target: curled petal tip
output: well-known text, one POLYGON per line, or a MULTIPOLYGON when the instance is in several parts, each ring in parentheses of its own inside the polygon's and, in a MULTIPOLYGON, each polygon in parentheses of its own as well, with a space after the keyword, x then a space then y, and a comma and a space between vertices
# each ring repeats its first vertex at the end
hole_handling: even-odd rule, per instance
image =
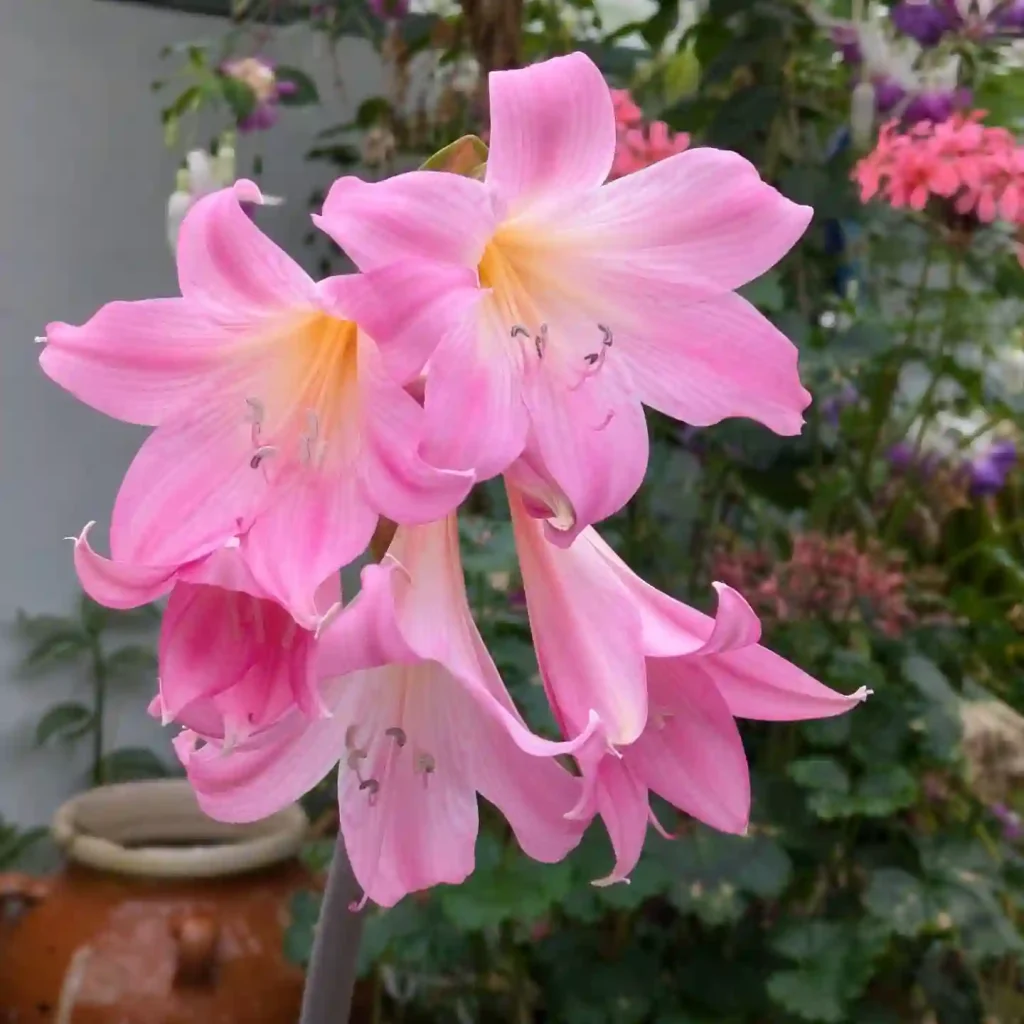
POLYGON ((359 900, 351 902, 348 906, 348 908, 351 912, 356 913, 364 909, 368 902, 368 896, 365 892, 359 900))
POLYGON ((851 695, 849 699, 858 701, 859 702, 865 702, 869 696, 872 696, 874 692, 872 689, 865 687, 861 687, 856 692, 851 695))
POLYGON ((95 526, 95 521, 89 521, 83 528, 78 536, 68 536, 64 538, 64 540, 73 542, 77 549, 79 545, 87 543, 88 532, 95 526))
POLYGON ((34 341, 35 344, 46 344, 48 340, 47 335, 41 335, 39 336, 35 336, 34 341))
POLYGON ((591 885, 598 888, 605 888, 619 883, 628 885, 631 884, 631 878, 624 876, 619 876, 613 873, 611 875, 591 881, 591 885))

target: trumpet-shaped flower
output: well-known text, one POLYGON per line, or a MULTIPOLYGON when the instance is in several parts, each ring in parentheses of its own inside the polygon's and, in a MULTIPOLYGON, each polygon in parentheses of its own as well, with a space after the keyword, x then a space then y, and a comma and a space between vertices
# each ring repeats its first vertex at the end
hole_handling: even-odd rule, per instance
POLYGON ((447 334, 430 360, 425 392, 425 457, 439 465, 494 476, 528 450, 531 466, 562 497, 554 503, 568 513, 564 543, 583 527, 619 509, 637 489, 647 466, 648 440, 642 402, 691 424, 708 425, 730 416, 751 416, 783 435, 799 433, 809 396, 799 383, 796 348, 733 290, 765 272, 792 247, 806 227, 812 212, 785 199, 737 154, 708 149, 688 150, 606 184, 616 153, 616 118, 609 89, 594 63, 578 52, 523 69, 490 75, 490 148, 484 181, 445 173, 413 171, 370 184, 348 176, 334 183, 318 222, 364 270, 422 256, 476 272, 481 298, 447 334))
POLYGON ((521 720, 474 626, 465 592, 453 515, 432 525, 399 528, 384 563, 363 569, 363 590, 323 633, 319 642, 317 671, 326 717, 311 720, 296 710, 263 735, 228 752, 216 741, 200 746, 188 731, 175 742, 205 812, 228 822, 258 819, 300 797, 340 761, 339 798, 341 828, 354 873, 369 899, 388 907, 408 893, 443 882, 458 883, 472 873, 478 824, 477 793, 500 808, 527 854, 541 861, 556 862, 578 843, 584 823, 565 817, 580 800, 582 783, 553 760, 553 755, 572 752, 590 740, 596 719, 571 743, 555 743, 533 735, 521 720))
POLYGON ((370 273, 314 281, 255 226, 239 204, 261 199, 256 185, 244 181, 198 201, 182 225, 177 254, 182 297, 107 304, 82 327, 50 323, 40 364, 51 378, 94 408, 125 421, 157 426, 130 466, 114 506, 110 540, 114 560, 165 576, 241 537, 247 565, 267 595, 287 607, 302 626, 316 624, 315 592, 322 580, 365 550, 380 514, 397 522, 428 522, 451 511, 469 490, 471 474, 432 468, 419 454, 425 412, 402 386, 418 375, 447 321, 478 299, 472 275, 440 264, 410 261, 370 273))
MULTIPOLYGON (((170 592, 159 639, 159 691, 149 710, 166 723, 176 721, 206 739, 217 739, 229 746, 260 733, 294 708, 310 718, 322 714, 315 671, 315 633, 300 626, 288 612, 268 595, 249 570, 241 544, 236 541, 192 563, 169 571, 114 562, 96 554, 88 543, 89 524, 75 543, 75 567, 84 590, 95 600, 109 607, 124 609, 145 605, 170 592)), ((340 579, 335 572, 317 589, 316 606, 327 619, 340 609, 340 579)))
POLYGON ((527 604, 543 682, 556 718, 566 735, 576 735, 594 709, 601 723, 578 756, 586 783, 583 798, 573 813, 587 820, 595 813, 602 815, 616 854, 615 868, 603 883, 625 880, 639 858, 651 813, 647 794, 652 790, 675 806, 723 832, 745 832, 751 807, 748 766, 734 718, 782 721, 834 716, 850 709, 868 694, 864 689, 848 697, 832 691, 760 644, 760 622, 739 593, 718 583, 718 612, 713 619, 667 596, 637 578, 591 528, 582 532, 569 548, 553 545, 514 489, 509 495, 527 604))

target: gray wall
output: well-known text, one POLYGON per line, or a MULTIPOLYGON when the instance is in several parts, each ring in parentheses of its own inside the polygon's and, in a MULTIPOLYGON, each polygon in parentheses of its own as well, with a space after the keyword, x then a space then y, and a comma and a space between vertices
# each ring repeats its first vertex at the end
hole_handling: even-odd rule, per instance
MULTIPOLYGON (((32 731, 45 705, 74 693, 73 678, 18 679, 15 672, 20 647, 10 627, 17 611, 62 614, 72 609, 78 593, 67 538, 93 518, 105 527, 118 483, 145 431, 106 419, 72 400, 39 373, 33 339, 49 320, 83 321, 105 301, 175 294, 175 275, 165 240, 164 211, 180 155, 164 150, 158 116, 160 100, 148 87, 164 70, 157 56, 162 45, 218 34, 223 26, 214 20, 109 0, 0 0, 0 393, 0 815, 24 824, 47 821, 58 802, 81 783, 87 751, 33 750, 32 731)), ((281 124, 260 140, 265 159, 264 188, 289 199, 289 206, 261 214, 263 225, 296 256, 303 255, 307 196, 324 173, 301 159, 313 132, 380 87, 380 71, 371 50, 355 43, 339 52, 345 90, 332 87, 332 73, 320 55, 325 108, 286 111, 281 124)), ((166 750, 166 737, 144 714, 149 687, 116 702, 113 712, 117 743, 147 743, 166 750)), ((280 59, 315 67, 307 35, 281 38, 269 51, 280 59)), ((105 528, 95 538, 105 551, 105 528)))

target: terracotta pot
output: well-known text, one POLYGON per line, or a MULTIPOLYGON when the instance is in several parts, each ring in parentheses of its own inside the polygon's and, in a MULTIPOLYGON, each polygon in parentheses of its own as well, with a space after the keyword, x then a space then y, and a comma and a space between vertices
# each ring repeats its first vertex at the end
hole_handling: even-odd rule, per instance
POLYGON ((229 826, 204 817, 186 781, 152 781, 97 788, 68 802, 55 815, 52 834, 69 859, 66 870, 49 879, 0 874, 0 1024, 293 1024, 299 1016, 303 973, 285 961, 281 948, 291 894, 311 884, 311 877, 295 858, 308 826, 303 810, 295 806, 252 826, 229 826))

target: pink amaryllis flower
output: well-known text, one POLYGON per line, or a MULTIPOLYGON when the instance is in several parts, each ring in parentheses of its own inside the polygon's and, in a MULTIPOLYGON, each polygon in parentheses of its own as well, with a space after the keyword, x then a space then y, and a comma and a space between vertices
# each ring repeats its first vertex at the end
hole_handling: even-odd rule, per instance
POLYGON ((302 795, 340 761, 339 790, 340 823, 352 868, 368 899, 389 907, 410 892, 442 883, 459 883, 472 872, 478 823, 477 792, 500 809, 528 855, 544 862, 556 862, 578 843, 585 823, 564 817, 580 800, 581 783, 552 758, 589 742, 596 720, 570 743, 554 743, 531 734, 520 718, 473 623, 464 588, 455 517, 431 525, 399 528, 384 563, 364 569, 362 592, 320 637, 317 670, 328 717, 312 720, 295 710, 255 742, 238 744, 229 754, 215 741, 199 747, 192 733, 184 733, 175 743, 205 812, 224 821, 258 820, 302 795))
POLYGON ((582 532, 568 549, 549 543, 541 523, 532 517, 514 488, 509 496, 530 621, 545 689, 557 720, 567 735, 574 735, 595 711, 601 724, 578 756, 586 789, 574 813, 587 820, 596 813, 603 818, 617 856, 613 871, 601 884, 625 880, 639 858, 649 821, 660 828, 649 807, 649 790, 714 828, 737 834, 746 831, 750 809, 750 785, 746 758, 734 718, 782 721, 826 717, 846 712, 867 696, 866 689, 846 697, 827 688, 794 665, 760 645, 760 622, 739 593, 717 583, 718 611, 714 620, 642 582, 591 529, 582 532))
POLYGON ((648 440, 642 402, 692 424, 709 425, 729 416, 752 416, 781 434, 797 434, 810 397, 799 383, 796 348, 733 290, 763 273, 786 253, 805 230, 812 212, 783 198, 739 155, 705 148, 680 153, 606 185, 616 152, 616 120, 610 90, 593 62, 579 53, 490 77, 490 150, 483 182, 447 173, 411 172, 370 184, 349 176, 334 183, 318 222, 366 270, 403 258, 427 257, 476 271, 481 299, 449 332, 430 360, 424 399, 428 425, 423 452, 434 463, 490 476, 502 471, 526 451, 531 469, 563 496, 555 504, 569 512, 563 543, 585 526, 619 509, 637 489, 647 466, 648 440))
POLYGON ((182 225, 177 254, 182 297, 107 304, 84 326, 50 323, 40 364, 51 378, 94 408, 125 421, 156 426, 128 470, 113 511, 110 543, 114 559, 167 575, 241 537, 247 566, 266 594, 288 608, 302 626, 316 624, 315 590, 326 577, 364 551, 380 514, 396 522, 430 522, 456 506, 471 486, 471 474, 435 469, 418 455, 425 413, 402 385, 417 376, 448 321, 476 299, 475 283, 467 272, 433 263, 411 261, 367 274, 335 277, 316 283, 254 225, 239 203, 260 201, 258 187, 246 180, 198 201, 182 225))
MULTIPOLYGON (((260 734, 293 709, 311 719, 323 714, 315 668, 315 633, 298 625, 289 612, 266 593, 249 569, 238 540, 172 572, 111 561, 95 553, 87 541, 91 523, 75 541, 75 567, 84 590, 97 602, 118 609, 139 607, 171 592, 162 620, 158 650, 159 690, 149 710, 166 724, 173 721, 227 747, 260 734)), ((332 573, 316 592, 316 605, 326 623, 340 608, 340 576, 332 573)))

